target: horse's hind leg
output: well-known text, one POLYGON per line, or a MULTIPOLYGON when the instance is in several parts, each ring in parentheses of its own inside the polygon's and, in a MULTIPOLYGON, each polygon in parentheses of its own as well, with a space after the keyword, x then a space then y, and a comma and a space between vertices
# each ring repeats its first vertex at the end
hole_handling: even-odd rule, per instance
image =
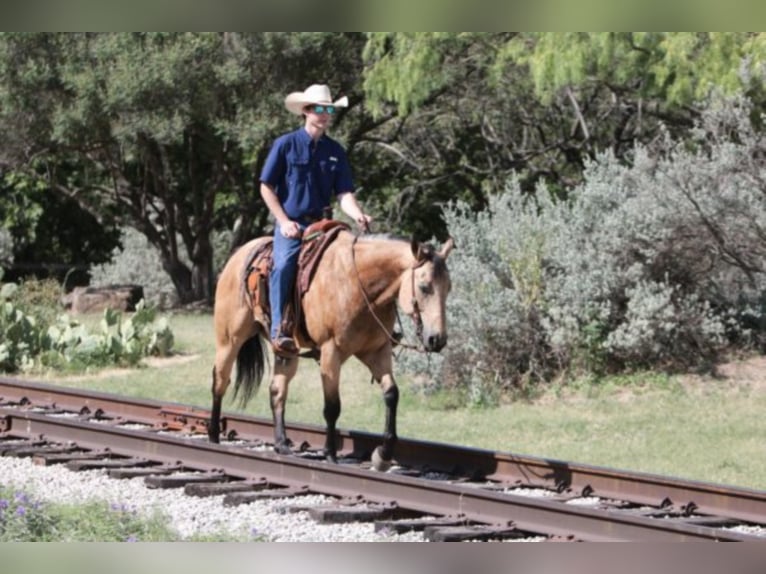
POLYGON ((212 405, 210 417, 208 425, 208 436, 211 443, 219 443, 220 439, 220 428, 222 401, 231 379, 231 374, 238 351, 239 347, 235 347, 231 340, 225 343, 218 342, 215 358, 215 363, 212 373, 212 405))
POLYGON ((337 462, 336 428, 336 424, 341 412, 341 404, 339 390, 340 369, 343 359, 334 344, 330 342, 322 346, 321 352, 320 367, 324 398, 324 408, 323 413, 326 423, 325 457, 328 461, 337 462))
POLYGON ((274 428, 274 439, 275 437, 274 450, 280 454, 291 454, 290 443, 286 435, 285 422, 285 407, 287 398, 289 382, 294 376, 297 371, 298 363, 298 357, 287 357, 275 355, 274 373, 270 385, 270 403, 272 412, 274 428))
POLYGON ((372 458, 373 469, 384 471, 390 468, 395 445, 398 439, 396 429, 396 421, 399 393, 392 371, 392 351, 389 343, 376 351, 357 355, 360 360, 368 367, 374 379, 380 383, 386 410, 385 424, 383 435, 383 443, 373 451, 372 458))
POLYGON ((258 333, 258 325, 253 319, 250 311, 247 307, 241 306, 233 309, 229 300, 221 296, 216 302, 216 306, 214 314, 214 323, 216 342, 215 364, 213 369, 212 394, 212 405, 208 428, 209 441, 217 444, 220 440, 222 401, 231 380, 232 371, 242 346, 252 337, 258 333))

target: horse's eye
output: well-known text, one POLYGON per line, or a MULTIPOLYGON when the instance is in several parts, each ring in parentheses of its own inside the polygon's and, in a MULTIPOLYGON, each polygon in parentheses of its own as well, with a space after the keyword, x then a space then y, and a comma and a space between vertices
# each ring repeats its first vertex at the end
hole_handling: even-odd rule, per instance
POLYGON ((419 282, 418 287, 421 293, 425 295, 429 295, 433 293, 433 288, 431 284, 429 283, 420 283, 419 282))

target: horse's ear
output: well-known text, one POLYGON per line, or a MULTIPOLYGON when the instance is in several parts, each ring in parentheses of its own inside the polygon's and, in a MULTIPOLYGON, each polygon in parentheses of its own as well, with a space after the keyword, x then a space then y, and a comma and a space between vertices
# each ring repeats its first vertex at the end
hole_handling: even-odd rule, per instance
POLYGON ((453 238, 449 237, 442 247, 438 254, 444 259, 446 259, 455 246, 455 242, 453 238))
POLYGON ((417 261, 421 261, 424 257, 424 251, 422 246, 420 242, 416 240, 414 236, 412 236, 411 241, 411 247, 412 253, 416 260, 417 261))

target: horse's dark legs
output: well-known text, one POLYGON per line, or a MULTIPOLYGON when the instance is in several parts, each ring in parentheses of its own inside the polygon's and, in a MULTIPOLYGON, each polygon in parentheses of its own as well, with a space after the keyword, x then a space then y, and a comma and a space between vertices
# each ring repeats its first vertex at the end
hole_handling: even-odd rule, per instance
POLYGON ((298 357, 293 357, 289 358, 277 356, 275 357, 274 374, 270 386, 270 403, 272 412, 274 428, 274 450, 280 454, 290 454, 292 451, 290 447, 290 442, 286 435, 285 422, 284 414, 288 391, 289 382, 294 376, 297 370, 298 362, 298 357))
POLYGON ((210 443, 219 443, 220 439, 220 424, 221 412, 222 396, 216 393, 216 369, 214 366, 212 373, 213 382, 212 383, 212 405, 209 422, 208 423, 208 435, 210 443))
POLYGON ((323 345, 321 352, 320 365, 324 398, 324 406, 323 413, 326 424, 326 437, 324 450, 326 459, 331 462, 337 462, 336 426, 341 410, 341 403, 339 391, 339 382, 342 359, 333 342, 323 345))
POLYGON ((398 388, 392 378, 390 387, 384 391, 383 397, 386 408, 386 414, 384 431, 383 436, 383 443, 379 454, 384 461, 390 461, 393 457, 394 447, 398 439, 396 432, 396 420, 399 395, 398 388))
POLYGON ((372 465, 375 470, 381 471, 385 471, 390 468, 394 452, 394 448, 398 439, 396 431, 396 418, 399 394, 398 389, 392 376, 389 374, 383 377, 380 382, 383 389, 383 397, 386 408, 385 426, 384 428, 382 445, 378 447, 373 451, 371 459, 372 465))
POLYGON ((208 425, 208 436, 211 443, 220 443, 220 426, 222 407, 222 401, 231 379, 231 374, 237 353, 240 350, 230 340, 225 343, 218 342, 218 347, 216 352, 215 363, 212 373, 212 405, 210 417, 208 425))
POLYGON ((396 429, 396 419, 399 396, 398 388, 392 373, 392 352, 390 344, 387 344, 375 352, 358 355, 359 359, 369 368, 374 379, 380 383, 386 410, 385 422, 382 445, 376 448, 372 455, 372 466, 377 470, 384 471, 390 468, 395 446, 398 439, 396 429))
POLYGON ((323 412, 326 423, 326 438, 324 450, 326 459, 331 462, 337 462, 336 429, 336 424, 341 412, 341 407, 340 398, 335 399, 325 403, 323 412))

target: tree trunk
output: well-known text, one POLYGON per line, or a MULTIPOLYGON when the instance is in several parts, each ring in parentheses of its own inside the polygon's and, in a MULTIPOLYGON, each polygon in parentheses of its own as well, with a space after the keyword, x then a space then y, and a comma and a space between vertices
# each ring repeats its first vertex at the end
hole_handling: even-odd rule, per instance
POLYGON ((174 259, 169 258, 163 259, 163 267, 170 277, 176 290, 180 304, 186 304, 203 300, 208 303, 213 303, 215 284, 213 269, 213 250, 209 238, 205 236, 199 238, 192 257, 192 265, 191 269, 183 262, 176 258, 174 259))
POLYGON ((214 298, 215 280, 213 267, 214 263, 214 258, 213 249, 209 233, 204 234, 200 233, 197 238, 193 255, 192 256, 193 265, 191 275, 191 288, 196 300, 203 300, 208 303, 212 303, 214 298))
POLYGON ((172 261, 163 258, 162 267, 168 274, 172 281, 178 296, 179 303, 186 304, 195 300, 191 287, 191 271, 184 263, 178 260, 172 261))

